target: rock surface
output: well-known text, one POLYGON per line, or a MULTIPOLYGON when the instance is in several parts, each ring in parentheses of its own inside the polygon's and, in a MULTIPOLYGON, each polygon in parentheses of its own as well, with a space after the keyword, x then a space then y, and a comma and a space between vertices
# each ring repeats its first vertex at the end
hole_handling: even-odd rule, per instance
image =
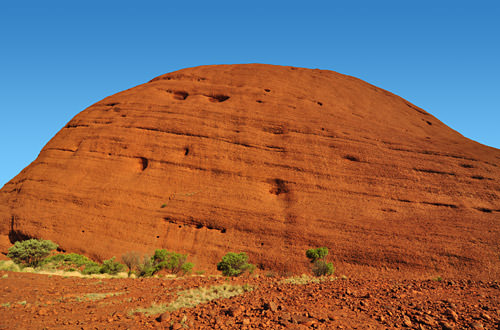
POLYGON ((63 249, 103 260, 132 250, 145 251, 164 248, 190 254, 192 261, 201 268, 214 272, 216 263, 227 251, 246 251, 259 268, 287 272, 305 271, 309 266, 303 253, 309 247, 327 246, 337 270, 350 275, 415 278, 434 275, 496 279, 500 276, 499 241, 500 235, 500 150, 471 141, 445 125, 427 112, 393 94, 355 78, 329 71, 254 64, 207 66, 185 69, 158 77, 147 83, 110 96, 79 113, 43 148, 37 159, 0 190, 0 247, 4 253, 13 241, 29 237, 51 239, 63 249))

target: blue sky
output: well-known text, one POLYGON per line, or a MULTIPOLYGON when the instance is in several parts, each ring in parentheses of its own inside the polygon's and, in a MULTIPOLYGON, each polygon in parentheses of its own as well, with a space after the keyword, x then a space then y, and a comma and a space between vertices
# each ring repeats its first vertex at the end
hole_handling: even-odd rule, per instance
POLYGON ((145 82, 161 74, 188 67, 210 64, 263 63, 327 69, 354 76, 397 94, 428 111, 449 126, 467 137, 487 145, 500 148, 500 1, 409 1, 355 1, 306 1, 234 1, 118 1, 112 0, 88 1, 41 1, 1 0, 0 5, 0 154, 0 187, 11 179, 36 158, 41 149, 73 116, 104 97, 145 82))

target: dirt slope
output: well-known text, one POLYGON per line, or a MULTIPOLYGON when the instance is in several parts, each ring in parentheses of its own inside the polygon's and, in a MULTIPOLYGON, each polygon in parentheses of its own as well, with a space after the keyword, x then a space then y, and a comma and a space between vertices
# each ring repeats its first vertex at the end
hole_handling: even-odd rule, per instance
POLYGON ((305 248, 325 245, 332 251, 331 259, 340 270, 352 276, 423 277, 437 274, 458 277, 498 278, 500 274, 500 151, 466 139, 423 110, 395 95, 355 78, 329 71, 253 64, 207 66, 185 69, 158 77, 147 83, 108 97, 78 114, 42 149, 38 158, 0 190, 0 246, 4 252, 13 241, 27 237, 50 239, 58 243, 63 250, 82 253, 101 260, 131 250, 149 251, 162 247, 190 254, 198 267, 213 271, 216 263, 227 251, 246 251, 260 268, 297 272, 306 270, 305 248))

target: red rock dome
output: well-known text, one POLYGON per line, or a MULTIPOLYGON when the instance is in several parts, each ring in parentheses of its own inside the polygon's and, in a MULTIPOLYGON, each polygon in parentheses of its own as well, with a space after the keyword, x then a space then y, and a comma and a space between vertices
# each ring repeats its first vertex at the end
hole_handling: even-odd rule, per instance
POLYGON ((51 239, 64 250, 84 254, 101 260, 133 250, 148 251, 163 248, 189 254, 197 266, 213 272, 222 255, 230 251, 245 251, 261 269, 288 272, 304 272, 308 267, 305 251, 309 247, 327 246, 338 272, 356 276, 421 277, 439 275, 466 277, 497 278, 500 274, 500 167, 500 151, 465 138, 422 109, 391 93, 355 78, 329 71, 266 65, 251 64, 206 66, 186 69, 160 76, 149 82, 108 97, 78 114, 43 148, 37 159, 0 190, 0 248, 5 252, 12 242, 28 237, 51 239))

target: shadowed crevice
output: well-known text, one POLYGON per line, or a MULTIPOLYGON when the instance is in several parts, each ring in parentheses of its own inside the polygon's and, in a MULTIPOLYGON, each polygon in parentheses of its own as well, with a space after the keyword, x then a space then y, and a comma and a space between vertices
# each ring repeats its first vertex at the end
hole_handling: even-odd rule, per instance
POLYGON ((143 171, 148 168, 149 163, 148 159, 144 157, 140 157, 139 160, 140 158, 140 162, 141 170, 143 171))

